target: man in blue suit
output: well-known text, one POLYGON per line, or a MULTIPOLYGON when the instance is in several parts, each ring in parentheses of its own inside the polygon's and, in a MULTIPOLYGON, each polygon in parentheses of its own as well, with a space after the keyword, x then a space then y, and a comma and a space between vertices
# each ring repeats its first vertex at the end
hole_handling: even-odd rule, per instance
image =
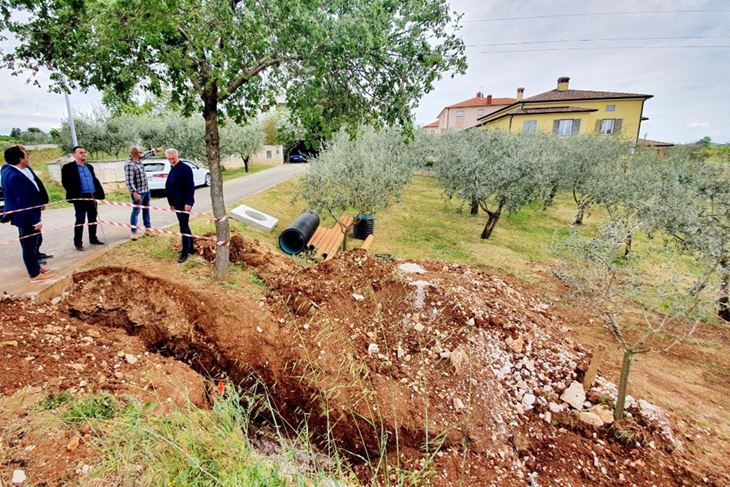
POLYGON ((40 264, 39 259, 39 250, 42 226, 41 219, 41 206, 48 202, 45 190, 36 175, 29 166, 30 159, 28 151, 23 146, 15 145, 4 150, 4 158, 7 164, 0 171, 0 178, 5 199, 5 211, 24 210, 9 215, 11 224, 18 228, 24 263, 32 282, 47 280, 55 277, 50 268, 40 264))
MULTIPOLYGON (((165 151, 166 157, 172 167, 167 178, 165 187, 168 201, 171 209, 179 210, 187 212, 191 211, 194 204, 194 195, 195 189, 193 171, 187 164, 181 162, 177 149, 170 148, 165 151)), ((178 263, 182 263, 186 261, 189 254, 194 253, 194 249, 193 238, 189 236, 183 236, 181 253, 178 259, 178 263)), ((191 231, 189 225, 190 213, 176 213, 180 228, 180 232, 184 234, 190 235, 191 231)))

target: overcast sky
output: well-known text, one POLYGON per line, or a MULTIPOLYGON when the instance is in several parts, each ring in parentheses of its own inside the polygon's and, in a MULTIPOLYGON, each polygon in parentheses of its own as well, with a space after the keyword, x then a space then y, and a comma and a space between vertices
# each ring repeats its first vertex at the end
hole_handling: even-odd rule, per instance
MULTIPOLYGON (((452 0, 453 9, 463 14, 461 34, 467 46, 468 70, 466 75, 440 80, 432 92, 423 97, 416 112, 416 121, 421 125, 433 121, 444 106, 473 96, 478 90, 496 97, 514 96, 517 86, 524 86, 526 97, 554 88, 558 76, 570 76, 570 88, 643 93, 655 95, 645 104, 645 114, 650 120, 642 124, 641 135, 653 139, 675 142, 691 142, 708 135, 717 142, 730 142, 730 48, 669 48, 673 46, 730 46, 730 0, 645 0, 641 2, 630 0, 597 1, 593 0, 452 0), (551 17, 505 20, 511 17, 535 17, 567 14, 633 12, 651 12, 639 15, 604 15, 551 17), (659 13, 668 10, 715 10, 715 12, 683 12, 659 13), (630 49, 638 46, 655 46, 663 49, 630 49), (591 47, 622 47, 618 49, 584 49, 591 47), (583 39, 613 39, 587 42, 583 39), (527 51, 490 53, 484 51, 527 51)), ((36 126, 46 130, 58 126, 65 115, 64 97, 27 84, 24 77, 13 77, 4 69, 0 74, 0 132, 7 135, 12 127, 36 126)), ((71 98, 75 110, 89 112, 101 103, 99 94, 93 91, 88 93, 73 93, 71 98)))

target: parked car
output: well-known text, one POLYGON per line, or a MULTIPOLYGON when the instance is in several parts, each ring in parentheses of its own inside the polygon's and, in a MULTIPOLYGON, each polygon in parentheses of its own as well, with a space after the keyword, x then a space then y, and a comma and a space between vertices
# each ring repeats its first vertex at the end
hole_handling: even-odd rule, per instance
POLYGON ((307 158, 302 154, 297 152, 298 153, 294 153, 290 154, 289 158, 289 162, 292 163, 303 163, 307 162, 307 158))
MULTIPOLYGON (((148 181, 150 191, 164 191, 167 178, 171 169, 170 161, 164 160, 155 160, 144 163, 145 171, 148 181)), ((211 180, 210 172, 207 168, 201 167, 192 161, 181 159, 180 162, 186 164, 192 169, 195 186, 210 186, 211 180)))

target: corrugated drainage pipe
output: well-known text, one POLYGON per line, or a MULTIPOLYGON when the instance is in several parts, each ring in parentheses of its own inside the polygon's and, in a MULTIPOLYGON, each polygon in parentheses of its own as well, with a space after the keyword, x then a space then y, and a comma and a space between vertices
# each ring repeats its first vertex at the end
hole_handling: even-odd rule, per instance
POLYGON ((307 248, 307 244, 319 225, 319 218, 317 214, 308 212, 304 212, 297 217, 279 236, 279 246, 284 252, 290 255, 296 255, 303 251, 307 248))

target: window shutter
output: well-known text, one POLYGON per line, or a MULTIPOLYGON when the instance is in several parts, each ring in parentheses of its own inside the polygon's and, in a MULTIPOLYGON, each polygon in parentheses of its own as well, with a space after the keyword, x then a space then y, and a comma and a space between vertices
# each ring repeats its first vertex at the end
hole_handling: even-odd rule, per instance
POLYGON ((622 119, 615 119, 614 126, 614 132, 615 134, 619 134, 621 133, 622 123, 622 119))
POLYGON ((572 128, 571 135, 575 135, 579 133, 580 128, 580 124, 581 120, 579 119, 573 119, 573 123, 572 128))
POLYGON ((554 120, 553 125, 553 132, 554 134, 558 134, 559 132, 559 120, 554 120))
POLYGON ((598 120, 596 120, 596 122, 595 133, 599 135, 601 134, 601 130, 602 120, 600 119, 598 120))

